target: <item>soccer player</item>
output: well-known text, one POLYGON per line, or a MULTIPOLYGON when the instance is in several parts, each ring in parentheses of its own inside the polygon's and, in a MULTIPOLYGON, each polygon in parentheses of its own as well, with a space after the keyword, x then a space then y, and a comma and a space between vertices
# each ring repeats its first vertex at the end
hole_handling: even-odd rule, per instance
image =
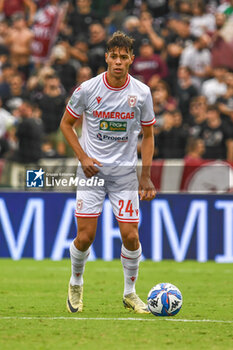
POLYGON ((70 246, 72 273, 69 284, 67 306, 69 312, 81 312, 83 307, 83 278, 84 268, 90 252, 90 247, 95 237, 98 217, 101 212, 106 192, 112 205, 114 214, 118 222, 122 240, 121 257, 124 274, 124 284, 123 303, 126 308, 133 309, 137 313, 148 313, 147 305, 136 295, 135 284, 137 280, 141 250, 138 231, 139 213, 139 195, 141 200, 151 200, 156 196, 156 191, 150 177, 150 169, 154 148, 153 125, 155 121, 153 110, 151 93, 148 87, 128 74, 129 68, 134 59, 133 50, 133 39, 118 31, 108 40, 105 58, 108 67, 107 71, 83 83, 75 90, 68 103, 61 122, 61 129, 80 162, 77 173, 78 177, 87 181, 94 177, 102 179, 101 186, 92 186, 85 189, 78 185, 76 213, 78 228, 77 236, 70 246), (143 134, 141 150, 142 160, 142 169, 138 185, 136 172, 137 156, 137 138, 142 128, 143 134), (82 135, 79 142, 73 127, 76 121, 83 115, 83 122, 82 135))

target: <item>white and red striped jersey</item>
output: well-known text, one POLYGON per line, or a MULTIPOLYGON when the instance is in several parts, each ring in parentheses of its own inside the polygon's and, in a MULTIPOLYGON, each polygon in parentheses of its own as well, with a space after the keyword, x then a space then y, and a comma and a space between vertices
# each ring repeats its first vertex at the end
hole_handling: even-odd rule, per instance
POLYGON ((83 113, 83 122, 82 135, 80 141, 82 147, 89 157, 95 158, 104 165, 118 166, 119 165, 134 167, 137 162, 137 140, 142 126, 149 126, 155 123, 151 93, 149 87, 128 74, 125 84, 121 88, 116 88, 109 85, 106 77, 108 73, 105 72, 83 83, 75 90, 68 103, 66 109, 75 118, 80 118, 83 113))

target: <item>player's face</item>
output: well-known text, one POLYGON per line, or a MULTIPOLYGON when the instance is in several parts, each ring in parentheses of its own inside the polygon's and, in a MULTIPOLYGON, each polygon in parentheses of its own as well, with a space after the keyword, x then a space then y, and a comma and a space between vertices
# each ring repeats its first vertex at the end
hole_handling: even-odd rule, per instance
POLYGON ((126 50, 126 48, 115 48, 105 54, 106 63, 108 64, 108 72, 109 74, 112 78, 121 79, 125 78, 128 72, 129 68, 133 61, 134 57, 134 55, 126 50))

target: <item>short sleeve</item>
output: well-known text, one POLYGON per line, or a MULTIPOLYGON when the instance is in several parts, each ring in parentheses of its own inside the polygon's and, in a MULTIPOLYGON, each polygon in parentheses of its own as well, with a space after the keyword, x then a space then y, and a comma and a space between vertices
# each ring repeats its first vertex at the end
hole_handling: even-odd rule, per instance
POLYGON ((82 85, 80 85, 74 92, 71 97, 66 107, 66 109, 68 112, 70 114, 75 118, 79 119, 85 109, 85 94, 84 89, 82 85))
POLYGON ((143 105, 142 106, 141 121, 141 125, 143 126, 147 126, 154 125, 156 121, 154 114, 153 107, 152 97, 149 88, 143 105))

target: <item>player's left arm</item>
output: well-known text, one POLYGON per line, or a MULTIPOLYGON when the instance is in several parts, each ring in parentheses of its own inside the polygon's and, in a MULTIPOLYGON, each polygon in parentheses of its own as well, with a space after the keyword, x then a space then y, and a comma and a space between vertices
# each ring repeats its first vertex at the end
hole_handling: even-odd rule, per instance
POLYGON ((149 125, 151 126, 142 126, 143 136, 141 144, 142 169, 141 176, 139 182, 139 191, 140 199, 143 200, 152 200, 156 195, 156 190, 151 180, 151 167, 154 150, 154 138, 153 125, 149 125))

